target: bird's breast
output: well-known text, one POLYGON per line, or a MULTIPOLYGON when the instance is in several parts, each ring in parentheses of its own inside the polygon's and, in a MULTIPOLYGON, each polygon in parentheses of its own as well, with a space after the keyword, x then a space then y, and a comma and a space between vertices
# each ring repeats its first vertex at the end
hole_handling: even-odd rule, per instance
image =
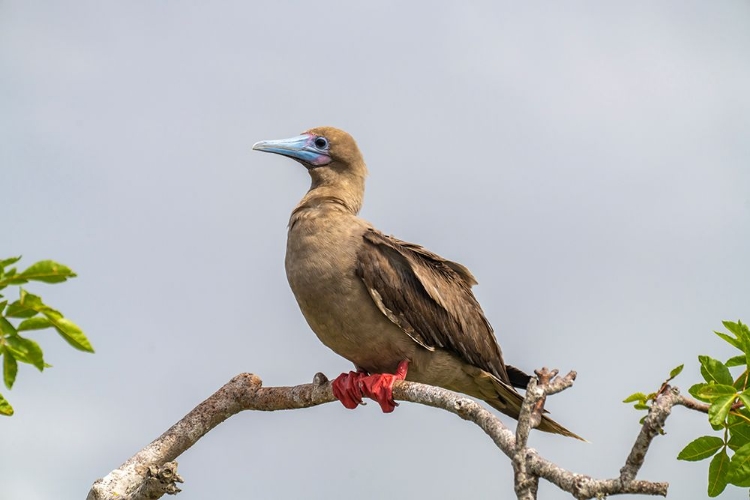
POLYGON ((325 345, 361 367, 371 371, 392 370, 405 355, 404 350, 411 348, 411 341, 377 309, 360 278, 356 274, 358 251, 363 243, 363 235, 369 226, 363 221, 352 215, 343 214, 318 218, 315 213, 296 218, 289 231, 285 264, 288 281, 302 312, 311 328, 325 345))
POLYGON ((356 279, 354 272, 356 264, 358 241, 362 239, 362 230, 354 223, 310 216, 305 218, 298 219, 289 231, 285 264, 288 279, 295 296, 306 301, 322 302, 323 297, 340 298, 339 294, 352 288, 356 279))

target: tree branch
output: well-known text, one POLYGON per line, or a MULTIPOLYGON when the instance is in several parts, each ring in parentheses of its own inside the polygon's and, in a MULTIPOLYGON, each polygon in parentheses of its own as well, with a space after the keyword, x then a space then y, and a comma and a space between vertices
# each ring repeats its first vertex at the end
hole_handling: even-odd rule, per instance
MULTIPOLYGON (((516 471, 516 489, 518 498, 535 499, 539 478, 544 478, 579 499, 627 493, 665 496, 669 484, 634 480, 651 441, 661 428, 674 404, 686 404, 678 398, 667 395, 654 403, 619 479, 600 480, 568 471, 541 457, 526 445, 529 431, 541 418, 541 402, 549 394, 553 394, 571 386, 575 375, 573 371, 565 377, 555 377, 556 372, 539 371, 540 383, 532 379, 523 405, 516 436, 493 414, 468 397, 441 388, 398 380, 393 387, 394 398, 443 409, 478 425, 504 454, 512 460, 516 471)), ((312 383, 289 387, 262 387, 262 381, 255 375, 244 373, 235 377, 156 439, 116 469, 94 483, 86 500, 136 500, 157 499, 166 494, 174 494, 180 491, 177 485, 182 479, 177 472, 175 459, 221 422, 243 410, 269 411, 306 408, 334 401, 331 385, 325 375, 317 373, 312 383)))
POLYGON ((86 500, 135 500, 160 498, 164 493, 171 493, 166 486, 161 496, 144 496, 139 490, 150 477, 150 468, 162 466, 171 462, 188 449, 209 431, 231 416, 243 410, 270 411, 310 407, 334 401, 331 387, 324 375, 318 374, 312 384, 306 384, 293 387, 279 387, 263 388, 261 379, 253 374, 244 373, 236 376, 211 396, 200 404, 164 433, 111 473, 95 482, 86 500))
MULTIPOLYGON (((680 396, 678 400, 675 403, 683 406, 690 409, 707 414, 711 404, 698 401, 692 398, 684 396, 680 396)), ((739 402, 738 405, 742 405, 739 402)))

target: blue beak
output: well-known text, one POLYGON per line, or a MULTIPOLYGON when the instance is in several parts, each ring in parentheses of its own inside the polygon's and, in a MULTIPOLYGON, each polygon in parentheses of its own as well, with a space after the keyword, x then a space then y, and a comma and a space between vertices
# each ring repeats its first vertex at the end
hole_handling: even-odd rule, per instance
POLYGON ((298 136, 286 139, 262 141, 258 142, 253 145, 253 150, 278 154, 289 157, 311 167, 326 165, 332 161, 328 151, 328 146, 326 141, 326 148, 321 148, 315 145, 316 136, 309 134, 304 134, 298 136))

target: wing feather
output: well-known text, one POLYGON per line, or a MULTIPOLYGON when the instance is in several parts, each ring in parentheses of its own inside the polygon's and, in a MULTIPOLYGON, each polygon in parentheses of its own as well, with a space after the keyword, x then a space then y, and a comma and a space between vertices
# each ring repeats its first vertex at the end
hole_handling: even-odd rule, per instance
POLYGON ((369 229, 364 235, 364 244, 359 254, 357 274, 364 283, 371 297, 383 314, 399 327, 417 343, 428 349, 442 348, 452 351, 468 362, 491 373, 506 383, 511 382, 492 329, 471 290, 476 281, 472 274, 464 266, 447 260, 417 245, 405 242, 383 234, 374 229, 369 229))

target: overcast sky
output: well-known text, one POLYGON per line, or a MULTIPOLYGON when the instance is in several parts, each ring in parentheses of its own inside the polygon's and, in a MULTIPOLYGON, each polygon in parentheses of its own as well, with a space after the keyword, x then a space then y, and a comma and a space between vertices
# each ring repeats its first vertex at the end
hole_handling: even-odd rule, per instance
MULTIPOLYGON (((384 231, 467 265, 481 282, 475 291, 497 333, 507 361, 528 371, 543 365, 579 371, 577 385, 546 403, 556 420, 592 441, 588 444, 550 435, 532 435, 532 447, 565 468, 599 477, 616 477, 637 432, 640 414, 620 401, 632 392, 656 390, 673 366, 687 364, 676 384, 685 390, 698 381, 697 354, 724 359, 732 354, 713 333, 723 319, 750 319, 750 12, 749 2, 471 2, 339 2, 51 1, 7 0, 0 2, 0 258, 23 253, 22 265, 50 257, 71 266, 80 277, 64 285, 28 285, 84 328, 97 351, 94 355, 74 351, 53 333, 35 332, 52 368, 42 374, 24 365, 12 392, 2 388, 17 414, 0 422, 0 479, 3 500, 83 499, 93 481, 117 467, 238 372, 255 372, 270 386, 308 383, 318 370, 333 377, 351 365, 321 345, 306 324, 287 285, 283 265, 288 214, 310 184, 305 170, 291 160, 250 151, 254 141, 290 137, 319 124, 343 127, 355 136, 371 170, 363 216, 384 231)), ((312 498, 508 498, 513 495, 511 465, 479 429, 445 412, 407 403, 385 416, 374 403, 353 411, 333 404, 285 413, 241 414, 218 427, 178 460, 186 485, 179 499, 312 498)), ((671 482, 670 498, 699 498, 705 495, 707 463, 676 462, 677 452, 693 438, 710 431, 704 417, 677 407, 649 454, 641 478, 671 482)), ((540 499, 570 498, 543 482, 540 499)), ((734 488, 725 498, 747 498, 734 488)))

